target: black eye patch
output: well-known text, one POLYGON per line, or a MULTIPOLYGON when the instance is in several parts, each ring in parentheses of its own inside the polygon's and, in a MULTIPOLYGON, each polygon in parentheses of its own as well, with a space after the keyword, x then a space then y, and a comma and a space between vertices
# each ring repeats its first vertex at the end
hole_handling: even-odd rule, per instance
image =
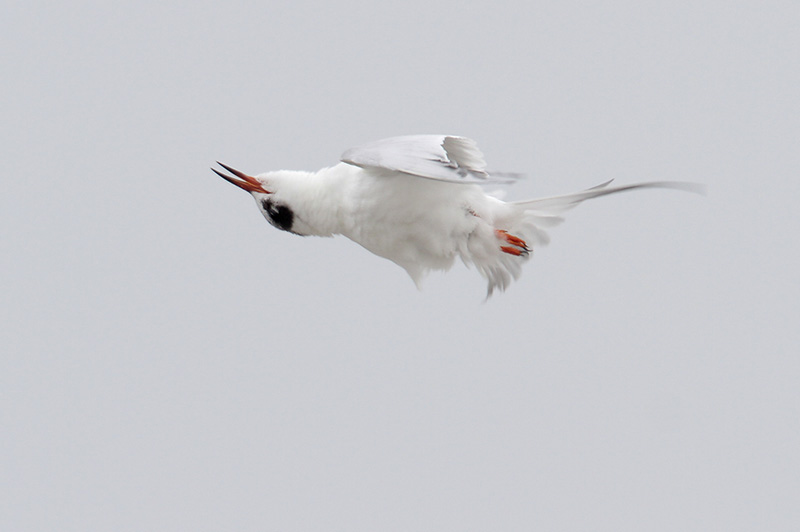
POLYGON ((291 231, 292 225, 293 225, 294 215, 293 211, 284 205, 277 205, 268 199, 262 200, 262 206, 272 222, 278 228, 285 231, 291 231))

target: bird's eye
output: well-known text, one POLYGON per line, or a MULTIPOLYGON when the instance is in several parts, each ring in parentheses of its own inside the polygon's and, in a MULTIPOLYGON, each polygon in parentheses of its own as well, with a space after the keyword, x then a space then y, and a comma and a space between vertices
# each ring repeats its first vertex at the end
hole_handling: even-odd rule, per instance
POLYGON ((270 221, 276 228, 286 231, 291 231, 294 220, 294 212, 286 206, 275 203, 269 199, 262 200, 262 206, 270 221))

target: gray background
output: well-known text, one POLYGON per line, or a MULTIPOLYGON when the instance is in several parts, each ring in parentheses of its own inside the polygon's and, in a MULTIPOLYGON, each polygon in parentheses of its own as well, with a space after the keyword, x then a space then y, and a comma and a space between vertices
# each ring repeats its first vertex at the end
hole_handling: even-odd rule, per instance
POLYGON ((2 18, 2 304, 0 375, 0 530, 25 530, 797 530, 800 524, 800 458, 798 220, 798 9, 796 2, 329 2, 299 1, 256 7, 244 2, 5 2, 2 18), (421 294, 402 270, 343 239, 301 239, 268 227, 250 198, 208 171, 215 158, 252 173, 281 168, 313 170, 334 163, 344 149, 368 140, 413 133, 455 133, 477 139, 493 169, 528 172, 528 178, 507 191, 513 200, 578 190, 608 180, 684 179, 708 183, 708 198, 667 191, 647 191, 597 200, 574 210, 509 291, 482 304, 485 282, 463 266, 429 278, 421 294))

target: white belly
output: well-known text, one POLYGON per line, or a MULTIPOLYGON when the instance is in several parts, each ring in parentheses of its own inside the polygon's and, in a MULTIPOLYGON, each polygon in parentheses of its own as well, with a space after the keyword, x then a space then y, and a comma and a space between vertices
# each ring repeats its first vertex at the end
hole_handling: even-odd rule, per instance
POLYGON ((460 185, 413 177, 392 175, 374 177, 367 175, 363 177, 372 181, 369 187, 354 187, 356 192, 350 195, 352 202, 349 207, 352 223, 343 234, 375 254, 389 259, 409 270, 418 266, 424 269, 447 269, 464 246, 479 222, 474 213, 475 203, 485 196, 478 186, 472 185, 460 185))

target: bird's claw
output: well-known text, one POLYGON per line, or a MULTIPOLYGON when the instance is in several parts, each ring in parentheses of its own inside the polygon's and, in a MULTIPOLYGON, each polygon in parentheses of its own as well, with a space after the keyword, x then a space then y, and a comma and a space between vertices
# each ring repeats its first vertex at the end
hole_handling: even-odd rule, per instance
POLYGON ((504 230, 496 229, 495 233, 498 239, 502 240, 511 245, 509 246, 501 246, 500 250, 506 253, 517 256, 527 256, 531 251, 524 240, 511 234, 504 230))

